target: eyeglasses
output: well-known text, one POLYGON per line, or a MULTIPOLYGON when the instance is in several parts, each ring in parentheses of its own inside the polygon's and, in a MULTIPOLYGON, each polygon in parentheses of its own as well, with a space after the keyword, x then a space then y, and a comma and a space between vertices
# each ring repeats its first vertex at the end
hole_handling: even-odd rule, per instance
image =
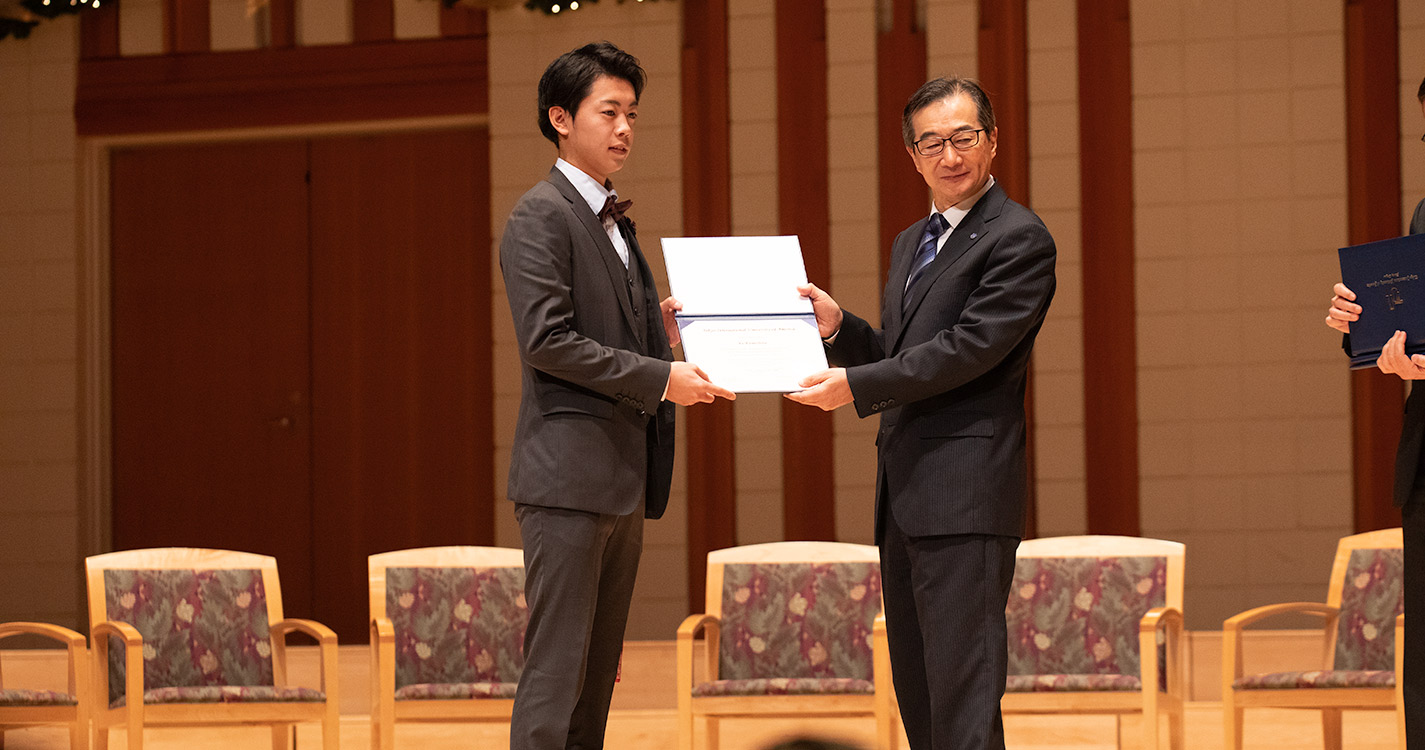
POLYGON ((943 152, 946 143, 949 143, 956 151, 965 151, 976 147, 980 140, 980 133, 984 132, 984 128, 979 129, 958 131, 949 137, 927 136, 913 143, 918 155, 929 157, 938 155, 943 152))

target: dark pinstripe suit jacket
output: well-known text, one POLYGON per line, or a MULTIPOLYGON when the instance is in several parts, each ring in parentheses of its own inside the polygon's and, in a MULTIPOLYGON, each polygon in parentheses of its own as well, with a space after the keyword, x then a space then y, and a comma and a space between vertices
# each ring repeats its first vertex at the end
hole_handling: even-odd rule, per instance
POLYGON ((1013 201, 995 184, 960 222, 912 292, 907 313, 902 314, 904 291, 912 256, 924 229, 924 218, 896 237, 883 302, 881 330, 848 312, 828 357, 833 364, 845 367, 858 415, 880 414, 876 539, 881 540, 886 512, 893 513, 897 524, 909 535, 986 534, 1022 537, 1027 489, 1024 404, 1027 370, 1034 340, 1043 322, 1055 288, 1055 244, 1046 227, 1031 211, 1013 201))
MULTIPOLYGON (((1406 402, 1403 428, 1397 451, 1395 480, 1393 498, 1396 507, 1403 507, 1409 499, 1415 482, 1421 458, 1422 443, 1425 443, 1425 381, 1414 381, 1410 395, 1406 402)), ((1425 233, 1425 199, 1415 209, 1410 226, 1410 234, 1425 233)), ((1349 341, 1344 343, 1349 351, 1349 341)))
POLYGON ((510 215, 500 245, 500 263, 521 354, 522 388, 509 471, 508 498, 519 503, 619 515, 631 513, 646 496, 645 516, 660 518, 669 498, 674 453, 674 404, 660 401, 669 377, 672 356, 659 311, 657 289, 635 237, 624 222, 624 236, 643 283, 641 309, 633 308, 628 273, 598 219, 564 174, 555 168, 521 198, 510 215))

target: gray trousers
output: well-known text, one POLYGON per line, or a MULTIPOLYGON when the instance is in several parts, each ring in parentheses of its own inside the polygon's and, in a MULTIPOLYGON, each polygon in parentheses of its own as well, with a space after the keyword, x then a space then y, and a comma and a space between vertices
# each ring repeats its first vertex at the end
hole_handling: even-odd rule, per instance
POLYGON ((1017 538, 989 535, 909 536, 897 523, 887 507, 884 538, 880 546, 884 603, 892 678, 911 750, 1001 750, 1005 747, 1000 702, 1005 690, 1008 658, 1005 610, 1014 572, 1017 538))
POLYGON ((529 620, 524 642, 525 664, 516 694, 510 732, 510 750, 599 750, 602 746, 642 544, 643 508, 624 516, 518 504, 514 510, 521 529, 526 573, 525 588, 529 620))

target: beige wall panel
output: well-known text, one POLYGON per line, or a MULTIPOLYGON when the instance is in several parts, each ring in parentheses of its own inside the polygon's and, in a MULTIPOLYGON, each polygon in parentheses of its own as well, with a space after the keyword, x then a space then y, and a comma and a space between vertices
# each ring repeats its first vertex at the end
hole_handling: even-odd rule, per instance
POLYGON ((163 24, 161 0, 126 0, 119 4, 120 22, 120 53, 125 56, 161 54, 163 50, 163 24))
POLYGON ((26 40, 10 39, 0 45, 0 148, 0 226, 6 227, 0 240, 0 592, 0 620, 41 619, 71 626, 80 625, 78 567, 77 416, 77 158, 72 112, 76 75, 78 21, 71 16, 42 22, 26 40))
POLYGON ((1037 340, 1033 364, 1035 467, 1038 534, 1044 536, 1082 534, 1086 527, 1086 506, 1084 448, 1083 352, 1080 243, 1079 150, 1076 10, 1074 0, 1027 0, 1030 116, 1030 203, 1057 241, 1056 295, 1037 340))
POLYGON ((1137 0, 1132 4, 1140 447, 1142 533, 1182 541, 1189 545, 1186 611, 1189 627, 1209 628, 1235 612, 1323 588, 1336 539, 1350 532, 1349 384, 1337 338, 1321 325, 1321 303, 1337 273, 1334 251, 1346 238, 1343 8, 1340 1, 1233 3, 1223 0, 1137 0))
MULTIPOLYGON (((505 498, 509 456, 520 391, 519 363, 508 304, 498 269, 498 245, 507 215, 520 196, 548 173, 557 156, 554 146, 543 138, 537 127, 537 83, 546 66, 559 55, 591 41, 607 39, 637 56, 650 77, 641 99, 634 153, 625 169, 612 178, 621 196, 636 201, 631 213, 638 222, 640 244, 653 269, 660 290, 667 290, 658 238, 681 235, 680 5, 672 4, 588 4, 573 13, 550 17, 518 7, 489 14, 490 108, 492 170, 492 270, 495 280, 492 308, 495 324, 497 498, 505 498)), ((680 424, 678 465, 668 514, 646 527, 643 559, 627 634, 630 639, 669 639, 686 608, 686 570, 685 445, 680 424)), ((497 502, 497 542, 505 547, 521 545, 511 503, 497 502)))
POLYGON ((432 2, 428 0, 394 0, 394 36, 398 39, 434 38, 440 36, 440 9, 443 2, 432 2))
POLYGON ((350 2, 329 0, 296 0, 296 43, 300 46, 308 46, 351 43, 353 37, 352 20, 352 8, 350 2))
POLYGON ((211 0, 209 20, 210 30, 210 47, 215 51, 254 49, 258 47, 257 20, 261 19, 265 22, 266 14, 249 13, 247 0, 211 0))

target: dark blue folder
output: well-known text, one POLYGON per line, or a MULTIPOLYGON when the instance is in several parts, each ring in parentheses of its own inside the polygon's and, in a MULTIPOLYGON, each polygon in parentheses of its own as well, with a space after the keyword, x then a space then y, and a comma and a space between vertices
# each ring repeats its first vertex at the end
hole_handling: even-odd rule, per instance
POLYGON ((1406 332, 1405 354, 1425 353, 1425 234, 1417 234, 1338 249, 1342 282, 1356 294, 1356 302, 1363 308, 1358 320, 1350 323, 1349 352, 1352 370, 1375 366, 1383 346, 1397 330, 1406 332))

